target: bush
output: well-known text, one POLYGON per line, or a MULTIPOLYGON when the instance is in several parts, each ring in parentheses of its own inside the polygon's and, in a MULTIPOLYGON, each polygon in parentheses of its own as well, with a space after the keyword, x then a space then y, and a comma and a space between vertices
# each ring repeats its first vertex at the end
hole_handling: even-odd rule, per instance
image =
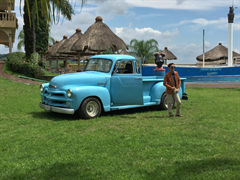
POLYGON ((8 69, 14 72, 23 74, 29 77, 37 78, 41 78, 42 75, 44 75, 44 70, 35 63, 30 62, 26 62, 25 54, 20 52, 15 52, 17 53, 11 53, 7 58, 6 64, 8 69))
MULTIPOLYGON (((60 67, 64 67, 64 61, 60 61, 59 64, 60 67)), ((71 62, 67 61, 67 64, 71 64, 71 62)))

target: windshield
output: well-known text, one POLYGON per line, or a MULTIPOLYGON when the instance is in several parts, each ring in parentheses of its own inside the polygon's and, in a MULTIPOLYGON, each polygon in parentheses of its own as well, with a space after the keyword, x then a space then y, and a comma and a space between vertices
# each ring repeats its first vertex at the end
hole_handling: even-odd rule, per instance
POLYGON ((95 59, 90 59, 86 66, 84 71, 93 71, 106 72, 106 73, 110 71, 112 65, 112 61, 108 59, 101 59, 93 58, 95 59))

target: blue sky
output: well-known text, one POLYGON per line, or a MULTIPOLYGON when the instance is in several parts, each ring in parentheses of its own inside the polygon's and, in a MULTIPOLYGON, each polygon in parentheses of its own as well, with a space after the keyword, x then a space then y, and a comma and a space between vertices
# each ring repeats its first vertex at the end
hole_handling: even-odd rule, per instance
MULTIPOLYGON (((234 51, 240 53, 240 0, 88 0, 81 10, 81 0, 76 0, 75 11, 75 15, 72 21, 65 21, 56 25, 52 25, 51 36, 60 41, 64 35, 70 36, 75 33, 76 28, 81 28, 84 33, 89 26, 93 24, 96 16, 103 16, 103 22, 109 26, 118 36, 124 40, 127 45, 134 38, 141 40, 155 39, 158 41, 160 50, 166 47, 176 55, 178 59, 175 63, 183 64, 184 63, 197 63, 196 57, 202 53, 203 33, 203 28, 205 31, 205 52, 215 47, 221 42, 224 46, 228 47, 228 26, 227 15, 230 7, 234 1, 234 6, 239 7, 234 10, 235 15, 234 24, 234 41, 233 45, 234 51)), ((23 27, 23 19, 19 12, 19 0, 16 0, 16 6, 15 11, 19 20, 19 28, 17 31, 17 35, 23 27)), ((0 44, 0 54, 7 53, 9 50, 0 44)), ((14 44, 13 51, 17 51, 16 47, 18 42, 17 38, 14 44)), ((75 1, 69 1, 71 2, 75 3, 75 1)))

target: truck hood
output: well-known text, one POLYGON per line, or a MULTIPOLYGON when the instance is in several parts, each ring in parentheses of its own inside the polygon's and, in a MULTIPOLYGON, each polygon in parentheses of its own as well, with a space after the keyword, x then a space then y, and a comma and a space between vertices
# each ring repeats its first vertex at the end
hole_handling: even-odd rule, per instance
POLYGON ((71 85, 92 86, 105 86, 107 81, 107 74, 100 72, 89 71, 85 72, 82 72, 65 74, 54 77, 50 82, 50 85, 57 86, 56 88, 58 89, 62 89, 62 88, 67 85, 71 85))

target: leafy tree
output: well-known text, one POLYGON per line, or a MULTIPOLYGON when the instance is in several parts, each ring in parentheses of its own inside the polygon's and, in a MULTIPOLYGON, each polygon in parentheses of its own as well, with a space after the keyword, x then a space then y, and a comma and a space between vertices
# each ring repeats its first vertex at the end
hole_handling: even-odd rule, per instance
POLYGON ((151 39, 146 41, 142 40, 132 39, 130 43, 130 45, 128 45, 130 51, 128 52, 132 55, 138 58, 142 61, 143 65, 145 62, 146 64, 148 60, 153 59, 153 57, 154 53, 159 51, 158 47, 158 43, 155 39, 151 39))
POLYGON ((102 54, 117 54, 111 50, 113 49, 108 49, 110 50, 104 51, 103 50, 102 54))

